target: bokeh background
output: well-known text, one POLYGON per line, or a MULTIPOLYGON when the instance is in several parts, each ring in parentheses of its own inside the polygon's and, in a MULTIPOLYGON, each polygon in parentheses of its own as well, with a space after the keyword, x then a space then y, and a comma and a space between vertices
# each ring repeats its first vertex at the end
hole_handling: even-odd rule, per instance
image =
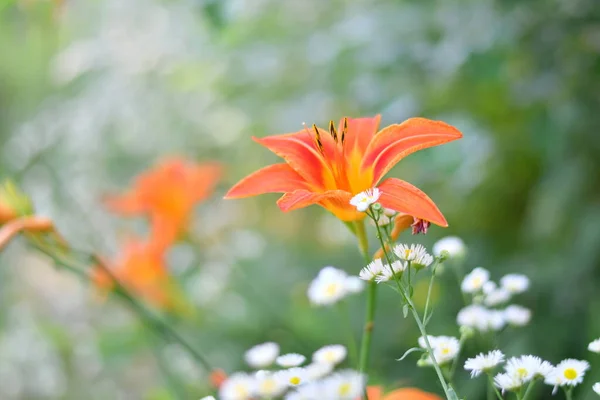
MULTIPOLYGON (((411 155, 390 173, 423 188, 438 204, 451 224, 447 229, 433 227, 427 236, 402 238, 428 245, 448 233, 463 237, 469 249, 464 271, 479 265, 489 269, 496 280, 509 271, 526 273, 532 280, 531 290, 516 301, 535 312, 530 326, 501 333, 498 341, 507 355, 533 353, 553 362, 569 357, 588 359, 594 364, 579 394, 591 399, 591 383, 600 380, 600 361, 585 349, 600 333, 600 8, 596 0, 431 0, 427 1, 311 0, 140 0, 72 1, 0 1, 0 176, 14 178, 32 197, 40 214, 53 218, 66 237, 78 247, 113 255, 129 231, 145 232, 144 220, 125 220, 106 213, 101 204, 102 195, 127 188, 133 177, 167 155, 182 155, 194 160, 219 160, 226 164, 226 175, 212 199, 200 205, 193 226, 196 243, 182 243, 169 252, 169 265, 194 305, 192 315, 171 318, 173 326, 228 372, 243 368, 243 350, 266 339, 279 342, 284 350, 309 354, 324 344, 346 342, 346 329, 334 309, 309 307, 305 294, 308 283, 324 265, 334 265, 356 274, 362 266, 360 254, 344 225, 318 207, 282 214, 275 205, 276 195, 237 201, 220 200, 227 188, 246 174, 277 159, 249 138, 297 130, 303 121, 324 125, 343 116, 382 115, 383 124, 396 123, 414 115, 443 120, 460 128, 465 139, 411 155)), ((99 301, 92 288, 28 249, 18 240, 0 255, 0 399, 173 399, 163 368, 186 385, 190 400, 206 395, 206 375, 180 347, 152 341, 141 324, 117 300, 99 301)), ((373 381, 387 385, 413 385, 439 392, 432 371, 415 368, 416 356, 395 362, 419 336, 412 320, 403 320, 396 293, 382 289, 372 356, 373 381)), ((459 335, 454 319, 462 301, 455 277, 446 273, 435 288, 436 308, 431 333, 459 335)), ((359 336, 364 307, 362 294, 349 299, 354 335, 359 336)), ((483 381, 468 382, 463 372, 458 386, 469 399, 484 398, 483 381)), ((537 399, 549 398, 550 388, 538 387, 537 399)), ((484 349, 469 343, 466 355, 484 349)))

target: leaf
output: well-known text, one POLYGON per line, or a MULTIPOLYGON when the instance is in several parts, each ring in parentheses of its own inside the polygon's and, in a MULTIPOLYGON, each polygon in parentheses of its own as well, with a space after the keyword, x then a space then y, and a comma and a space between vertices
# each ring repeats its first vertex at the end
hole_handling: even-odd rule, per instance
POLYGON ((427 326, 429 322, 430 321, 433 314, 433 310, 431 310, 427 316, 423 323, 424 323, 424 326, 427 326))
POLYGON ((405 304, 403 307, 403 315, 405 319, 408 315, 409 308, 408 304, 405 304))
POLYGON ((427 350, 418 347, 414 347, 412 348, 411 348, 404 353, 401 358, 397 359, 397 361, 401 361, 405 358, 410 354, 417 351, 424 352, 427 350))

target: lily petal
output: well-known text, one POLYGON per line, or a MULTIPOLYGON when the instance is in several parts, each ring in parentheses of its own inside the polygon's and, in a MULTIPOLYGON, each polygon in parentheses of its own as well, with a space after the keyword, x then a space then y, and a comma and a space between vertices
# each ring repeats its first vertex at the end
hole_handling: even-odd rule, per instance
POLYGON ((428 393, 416 388, 401 388, 403 389, 398 389, 391 392, 386 395, 382 400, 441 400, 441 398, 434 394, 428 393))
MULTIPOLYGON (((375 135, 378 129, 380 123, 381 115, 377 115, 373 117, 355 118, 347 118, 347 129, 344 142, 344 147, 347 151, 351 152, 355 150, 359 151, 362 156, 364 154, 369 144, 375 135)), ((342 118, 340 122, 338 131, 342 133, 344 126, 344 122, 345 118, 342 118)))
MULTIPOLYGON (((327 187, 335 187, 335 180, 329 165, 319 151, 316 145, 314 132, 308 130, 305 130, 294 133, 271 136, 260 138, 252 137, 256 142, 266 147, 273 152, 284 159, 290 166, 310 184, 319 188, 324 189, 327 187)), ((320 129, 322 139, 325 139, 329 134, 320 129)))
POLYGON ((448 225, 446 220, 434 202, 422 191, 409 183, 399 179, 393 178, 388 178, 377 187, 381 190, 381 195, 379 201, 383 207, 389 208, 415 217, 429 221, 443 227, 447 227, 448 225))
POLYGON ((104 198, 104 203, 107 208, 113 212, 125 215, 134 215, 148 211, 147 210, 147 206, 142 200, 137 192, 131 191, 122 195, 112 196, 108 196, 104 198))
POLYGON ((308 190, 310 187, 306 180, 287 164, 275 164, 263 168, 251 174, 244 178, 229 190, 225 196, 225 199, 243 198, 268 193, 281 193, 292 192, 302 188, 308 190))
POLYGON ((374 182, 378 182, 395 164, 408 155, 422 149, 435 146, 461 138, 462 134, 457 128, 440 121, 435 121, 423 118, 411 118, 402 123, 388 126, 375 135, 368 147, 360 169, 365 172, 372 168, 374 182))
POLYGON ((344 221, 349 221, 358 220, 364 218, 364 213, 359 213, 355 208, 349 204, 352 194, 346 191, 340 190, 334 190, 318 193, 312 192, 305 190, 296 190, 296 191, 285 194, 276 202, 282 211, 286 212, 309 206, 309 205, 318 204, 330 211, 337 217, 344 221))

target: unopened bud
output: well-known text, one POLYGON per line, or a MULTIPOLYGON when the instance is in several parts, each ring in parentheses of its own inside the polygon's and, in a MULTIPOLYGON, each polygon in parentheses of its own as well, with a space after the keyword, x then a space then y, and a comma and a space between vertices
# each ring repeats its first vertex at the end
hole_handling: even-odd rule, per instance
POLYGON ((438 257, 440 263, 444 262, 445 261, 451 257, 449 251, 444 249, 445 250, 442 250, 438 257))
POLYGON ((371 206, 374 211, 378 212, 382 211, 383 208, 381 204, 377 202, 378 203, 375 203, 371 206))
POLYGON ((461 338, 468 339, 472 337, 473 337, 475 332, 473 328, 466 326, 461 326, 460 329, 461 338))

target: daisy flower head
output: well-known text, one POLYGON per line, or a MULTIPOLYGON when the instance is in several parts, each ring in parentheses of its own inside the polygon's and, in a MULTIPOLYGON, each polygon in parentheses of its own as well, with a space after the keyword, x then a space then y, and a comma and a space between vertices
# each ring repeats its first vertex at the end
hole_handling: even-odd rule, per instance
POLYGON ((346 272, 336 268, 329 266, 322 269, 314 280, 310 284, 307 294, 310 302, 314 305, 330 305, 335 303, 345 297, 348 293, 346 284, 346 280, 348 276, 346 272))
POLYGON ((600 338, 591 342, 588 346, 588 350, 595 353, 600 353, 600 338))
POLYGON ((398 258, 404 261, 412 261, 427 254, 427 252, 424 246, 420 244, 411 244, 410 246, 405 244, 399 244, 393 248, 393 252, 395 253, 398 258))
POLYGON ((317 381, 315 382, 310 382, 296 387, 295 390, 289 393, 285 396, 285 400, 312 400, 319 399, 321 394, 323 393, 323 385, 321 381, 317 381))
POLYGON ((348 276, 345 280, 345 288, 347 292, 347 293, 352 294, 361 293, 364 289, 364 283, 359 277, 355 276, 348 276))
POLYGON ((459 237, 453 236, 449 236, 441 239, 436 242, 433 247, 433 251, 434 255, 439 257, 444 250, 449 254, 450 258, 463 258, 466 253, 466 247, 463 241, 459 237))
POLYGON ((275 372, 275 378, 284 384, 290 387, 294 387, 308 383, 310 380, 306 369, 304 368, 295 367, 275 372))
POLYGON ((408 265, 401 261, 395 261, 391 264, 386 264, 384 265, 381 273, 374 279, 378 283, 386 282, 392 280, 397 276, 401 276, 401 275, 406 269, 408 265))
MULTIPOLYGON (((441 336, 433 337, 428 335, 427 338, 432 348, 434 358, 439 365, 443 365, 454 359, 457 355, 460 348, 460 344, 459 340, 453 337, 445 336, 441 336)), ((422 360, 423 365, 432 365, 431 355, 425 356, 422 360)), ((423 348, 427 348, 424 337, 420 337, 418 341, 420 346, 423 348)))
POLYGON ((525 292, 529 287, 530 282, 528 277, 522 274, 508 274, 500 279, 501 286, 507 290, 512 294, 517 294, 525 292))
POLYGON ((524 355, 520 357, 520 358, 524 364, 528 366, 532 370, 534 374, 534 378, 545 378, 549 373, 553 371, 554 367, 551 363, 543 360, 539 357, 531 355, 524 355))
POLYGON ((594 392, 598 394, 599 396, 600 394, 600 382, 598 382, 594 384, 593 387, 594 392))
POLYGON ((507 360, 505 368, 506 373, 511 376, 518 378, 521 382, 525 383, 530 381, 534 379, 537 375, 538 369, 542 362, 542 361, 539 357, 529 356, 523 356, 521 357, 513 357, 507 360))
POLYGON ((335 365, 331 363, 322 363, 314 362, 305 367, 307 376, 310 381, 321 379, 333 372, 335 365))
POLYGON ((471 378, 476 377, 485 372, 485 373, 489 372, 504 361, 504 354, 499 350, 493 350, 486 354, 482 353, 478 354, 476 357, 467 359, 464 366, 465 370, 471 371, 471 378))
POLYGON ((482 290, 483 285, 489 280, 490 275, 489 271, 481 267, 477 267, 468 274, 466 275, 461 284, 461 290, 465 293, 476 293, 482 290))
POLYGON ((223 400, 248 400, 252 398, 256 392, 256 380, 252 376, 245 373, 233 373, 228 379, 224 381, 219 390, 219 398, 223 400))
POLYGON ((497 387, 501 389, 503 393, 507 391, 516 391, 522 387, 523 383, 517 376, 513 376, 507 373, 499 373, 494 378, 494 382, 497 387))
POLYGON ((459 326, 472 328, 480 332, 497 331, 501 330, 506 324, 503 312, 496 310, 490 310, 478 304, 474 304, 465 307, 458 312, 457 317, 457 322, 459 326))
POLYGON ((350 200, 350 204, 356 207, 357 211, 361 212, 365 212, 372 204, 376 203, 381 195, 380 189, 376 188, 372 188, 364 191, 356 195, 350 200))
POLYGON ((519 327, 527 325, 531 319, 531 310, 521 306, 517 305, 510 305, 503 312, 506 322, 510 325, 519 327))
MULTIPOLYGON (((484 300, 483 302, 486 306, 491 307, 499 305, 505 303, 510 300, 511 294, 509 291, 502 287, 492 290, 485 294, 484 300)), ((484 286, 484 294, 485 292, 485 284, 484 286)))
POLYGON ((487 295, 491 293, 496 290, 498 286, 497 285, 495 282, 491 281, 487 281, 482 287, 482 291, 484 295, 487 295))
POLYGON ((284 393, 287 389, 288 385, 280 379, 273 373, 269 371, 259 371, 255 374, 256 386, 256 393, 262 398, 270 398, 277 397, 284 393))
POLYGON ((260 344, 253 347, 246 352, 244 357, 246 362, 250 367, 255 368, 265 368, 273 364, 273 363, 279 354, 279 344, 272 342, 265 342, 267 343, 260 344))
POLYGON ((327 364, 325 363, 336 365, 340 363, 345 359, 347 354, 347 350, 345 346, 341 345, 329 345, 321 348, 314 353, 312 357, 313 362, 327 364))
POLYGON ((364 393, 366 381, 366 377, 358 372, 351 370, 344 370, 332 375, 323 382, 323 392, 324 396, 319 398, 342 400, 354 400, 360 397, 364 393))
POLYGON ((280 366, 284 368, 288 368, 297 367, 306 361, 306 357, 300 354, 294 353, 289 353, 280 356, 276 358, 276 363, 280 366))
POLYGON ((381 259, 377 258, 370 263, 360 271, 359 275, 360 279, 367 281, 373 281, 382 273, 384 265, 381 259))
POLYGON ((590 366, 588 362, 583 360, 570 359, 566 359, 561 361, 548 376, 551 382, 559 382, 558 386, 576 386, 582 382, 586 371, 588 370, 590 366))

